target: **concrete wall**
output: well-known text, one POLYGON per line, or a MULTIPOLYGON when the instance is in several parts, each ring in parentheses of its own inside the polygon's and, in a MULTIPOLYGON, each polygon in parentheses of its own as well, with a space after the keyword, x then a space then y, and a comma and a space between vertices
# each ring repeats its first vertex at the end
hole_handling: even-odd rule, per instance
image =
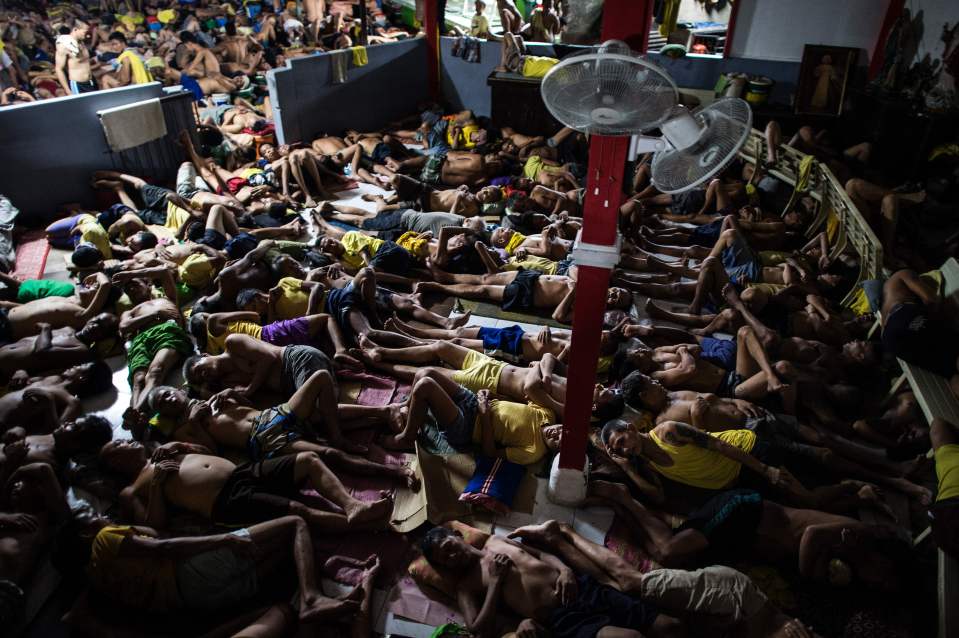
MULTIPOLYGON (((495 67, 499 66, 501 57, 501 43, 489 41, 481 42, 480 63, 469 63, 458 57, 453 57, 451 53, 455 38, 443 37, 441 41, 441 79, 444 98, 454 110, 470 108, 479 116, 490 116, 490 90, 486 83, 486 79, 495 67)), ((528 51, 533 55, 556 56, 553 46, 544 44, 527 43, 528 51)))
POLYGON ((370 130, 379 128, 391 120, 414 112, 427 95, 426 56, 426 40, 416 39, 367 48, 368 64, 362 67, 348 67, 346 83, 332 84, 330 55, 325 53, 289 60, 287 67, 270 71, 267 75, 275 122, 280 144, 314 139, 319 133, 339 134, 345 129, 370 130))
POLYGON ((890 0, 805 0, 798 2, 791 0, 740 0, 741 4, 737 17, 731 52, 732 56, 764 60, 801 61, 804 44, 820 44, 858 48, 864 50, 867 58, 871 55, 890 0))
MULTIPOLYGON (((649 58, 665 68, 680 88, 712 90, 721 72, 738 71, 756 75, 764 75, 776 81, 772 96, 773 101, 788 104, 797 80, 800 66, 798 62, 745 59, 690 55, 680 59, 667 58, 656 53, 650 53, 649 58)), ((470 108, 478 115, 488 116, 490 112, 490 91, 485 79, 500 62, 500 44, 496 42, 481 42, 481 63, 469 63, 450 55, 455 38, 443 38, 441 42, 442 60, 442 82, 444 96, 453 109, 470 108)), ((528 44, 530 52, 536 55, 556 55, 552 46, 528 44)))
POLYGON ((137 155, 137 148, 121 154, 112 153, 108 146, 96 111, 161 96, 163 92, 159 82, 75 96, 69 96, 0 109, 0 155, 7 161, 0 175, 0 192, 7 196, 22 212, 17 222, 28 225, 40 225, 55 218, 57 205, 74 202, 90 207, 94 205, 94 196, 89 184, 92 172, 99 169, 136 170, 141 176, 165 179, 171 163, 179 160, 150 143, 150 153, 137 155))

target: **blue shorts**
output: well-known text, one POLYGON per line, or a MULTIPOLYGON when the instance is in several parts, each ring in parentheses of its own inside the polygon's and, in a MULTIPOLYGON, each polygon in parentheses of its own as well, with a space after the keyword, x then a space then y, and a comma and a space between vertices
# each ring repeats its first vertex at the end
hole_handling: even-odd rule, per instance
POLYGON ((731 282, 736 285, 743 286, 747 283, 762 283, 761 274, 761 265, 746 241, 741 236, 737 234, 732 245, 723 250, 721 257, 724 268, 731 282))
POLYGON ((479 333, 479 337, 483 342, 484 350, 500 350, 507 353, 519 356, 522 354, 522 339, 524 332, 520 326, 516 325, 512 325, 504 328, 499 328, 481 327, 479 333))
POLYGON ((735 340, 722 340, 709 337, 703 337, 700 343, 701 349, 700 358, 714 364, 727 370, 734 370, 736 365, 737 353, 737 344, 735 340))

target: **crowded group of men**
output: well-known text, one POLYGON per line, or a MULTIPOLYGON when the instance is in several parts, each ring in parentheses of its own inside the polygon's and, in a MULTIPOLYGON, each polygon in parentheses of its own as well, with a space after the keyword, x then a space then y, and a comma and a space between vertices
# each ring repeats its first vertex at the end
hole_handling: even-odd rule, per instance
MULTIPOLYGON (((354 635, 370 635, 372 590, 383 575, 379 556, 317 560, 316 538, 391 532, 395 490, 424 490, 415 468, 395 454, 440 441, 449 449, 540 469, 560 446, 563 429, 577 267, 571 250, 582 220, 588 140, 566 127, 549 137, 524 134, 465 111, 450 114, 435 105, 380 132, 349 131, 290 146, 277 145, 262 107, 239 101, 206 111, 199 128, 180 134, 184 160, 174 184, 152 185, 139 176, 105 169, 91 175, 90 187, 115 204, 102 210, 73 210, 46 229, 50 244, 66 249, 74 280, 0 278, 0 428, 3 432, 0 619, 18 622, 37 566, 49 554, 59 571, 85 579, 86 588, 64 619, 84 635, 141 635, 156 622, 166 633, 277 636, 292 634, 298 625, 323 633, 339 623, 354 635), (114 379, 107 358, 125 355, 130 401, 119 424, 84 409, 84 401, 110 390, 114 379), (404 388, 379 405, 361 404, 342 391, 345 377, 389 376, 404 388), (542 330, 477 325, 464 303, 483 313, 519 313, 542 330), (375 476, 396 486, 370 499, 351 493, 349 476, 375 476), (352 571, 354 588, 337 597, 322 592, 320 575, 352 571), (345 206, 334 194, 368 184, 364 206, 345 206), (113 507, 76 506, 68 494, 92 494, 113 507)), ((468 631, 476 635, 561 636, 829 636, 803 621, 803 609, 783 611, 739 566, 765 563, 825 588, 905 595, 917 567, 910 532, 931 522, 934 542, 957 555, 959 424, 924 422, 911 393, 880 406, 882 356, 896 355, 956 381, 959 340, 952 339, 935 280, 905 269, 888 278, 883 289, 881 340, 867 338, 875 315, 855 316, 839 304, 856 281, 856 253, 834 254, 829 233, 811 227, 817 204, 766 172, 778 160, 779 128, 770 124, 766 156, 734 161, 705 188, 668 196, 650 181, 649 157, 637 161, 620 215, 624 251, 609 285, 590 440, 589 503, 609 507, 626 523, 641 557, 631 561, 556 521, 540 522, 475 545, 444 525, 411 534, 431 566, 455 583, 455 600, 468 631), (925 453, 934 448, 938 490, 925 453)), ((177 73, 206 69, 210 90, 219 91, 260 68, 273 42, 247 33, 214 40, 220 8, 177 8, 167 63, 186 51, 177 73), (228 70, 201 33, 231 56, 245 50, 228 70)), ((137 76, 133 54, 107 75, 71 76, 77 61, 68 59, 62 88, 137 76)), ((275 38, 285 22, 264 4, 253 26, 238 10, 224 28, 276 25, 275 38)), ((503 45, 505 63, 523 66, 522 38, 509 34, 503 45)), ((91 26, 71 15, 74 43, 91 26)), ((316 38, 315 21, 306 21, 302 38, 316 38)))
POLYGON ((385 7, 389 15, 372 0, 365 5, 321 0, 284 3, 270 1, 216 2, 209 0, 171 1, 107 1, 52 4, 10 3, 0 10, 0 106, 157 81, 170 85, 180 85, 193 92, 198 102, 209 101, 214 94, 235 95, 248 99, 265 93, 265 72, 284 65, 287 59, 326 51, 379 44, 415 36, 415 31, 398 25, 396 8, 385 7))

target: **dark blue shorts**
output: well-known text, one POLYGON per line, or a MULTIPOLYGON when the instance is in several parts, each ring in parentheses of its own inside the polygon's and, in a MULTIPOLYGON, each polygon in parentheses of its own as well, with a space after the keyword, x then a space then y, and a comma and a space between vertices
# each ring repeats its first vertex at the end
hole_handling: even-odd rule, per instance
POLYGON ((512 325, 504 328, 499 328, 481 327, 479 333, 479 338, 483 340, 484 350, 500 350, 504 352, 518 356, 522 354, 522 339, 524 332, 520 326, 516 325, 512 325))
POLYGON ((690 237, 690 244, 707 247, 712 247, 717 242, 722 231, 723 218, 720 217, 715 220, 707 224, 701 225, 694 229, 690 237))
POLYGON ((659 614, 658 609, 637 597, 630 596, 613 588, 599 583, 589 575, 581 574, 577 576, 578 593, 576 599, 569 605, 557 608, 550 615, 548 624, 553 638, 594 638, 605 626, 611 626, 636 630, 645 633, 652 625, 659 614))
POLYGON ((737 344, 735 340, 722 340, 709 337, 703 337, 700 343, 701 351, 700 358, 728 370, 734 370, 736 365, 737 353, 737 344))

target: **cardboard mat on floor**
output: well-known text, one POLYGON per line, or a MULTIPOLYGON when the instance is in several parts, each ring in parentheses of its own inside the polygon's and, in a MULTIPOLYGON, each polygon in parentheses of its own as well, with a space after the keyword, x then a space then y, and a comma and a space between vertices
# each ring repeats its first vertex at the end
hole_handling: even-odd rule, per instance
POLYGON ((510 321, 516 323, 522 323, 542 325, 558 328, 571 329, 570 325, 558 322, 549 316, 531 315, 519 313, 504 311, 497 305, 481 301, 470 300, 458 298, 457 301, 465 311, 470 311, 477 315, 499 319, 505 321, 510 321))

